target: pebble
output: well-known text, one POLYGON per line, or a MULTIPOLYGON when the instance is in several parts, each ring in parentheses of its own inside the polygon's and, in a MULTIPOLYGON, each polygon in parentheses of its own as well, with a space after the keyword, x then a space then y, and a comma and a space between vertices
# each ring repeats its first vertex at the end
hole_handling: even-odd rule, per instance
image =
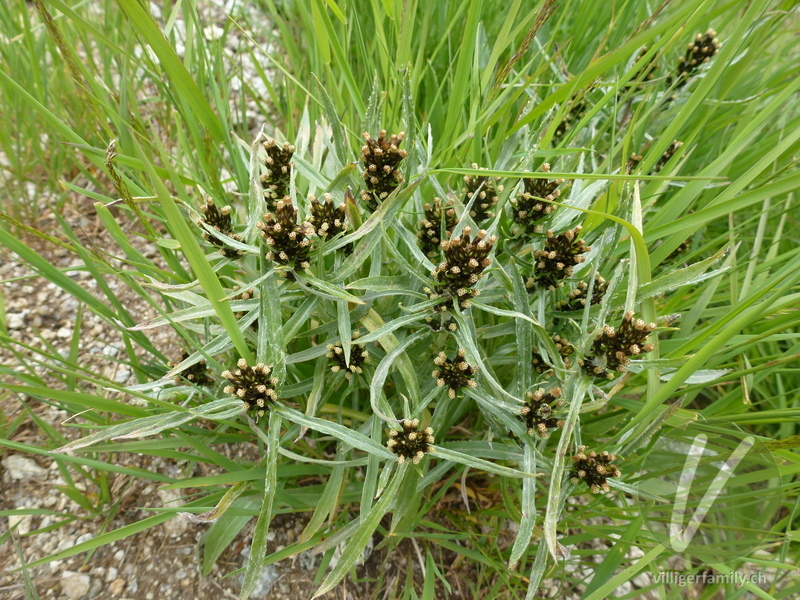
POLYGON ((40 466, 31 458, 17 454, 11 454, 2 461, 3 466, 12 480, 20 481, 35 480, 44 480, 48 477, 48 472, 40 466))
POLYGON ((68 600, 78 600, 89 592, 91 581, 90 575, 81 574, 66 570, 62 573, 61 582, 62 592, 68 600))
POLYGON ((121 578, 116 578, 109 586, 109 592, 114 596, 118 596, 122 595, 125 589, 126 585, 126 581, 121 578))
POLYGON ((6 324, 8 329, 23 329, 25 326, 25 321, 23 313, 12 313, 7 315, 7 320, 6 324))

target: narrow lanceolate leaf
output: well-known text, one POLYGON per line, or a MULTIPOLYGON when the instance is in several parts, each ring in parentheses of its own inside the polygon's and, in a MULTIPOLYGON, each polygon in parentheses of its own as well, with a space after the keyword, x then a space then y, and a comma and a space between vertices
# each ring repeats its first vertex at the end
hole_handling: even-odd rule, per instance
POLYGON ((348 542, 338 562, 312 598, 318 598, 334 588, 344 577, 352 567, 366 546, 384 515, 390 510, 396 499, 396 494, 408 469, 408 464, 402 464, 394 474, 391 481, 379 499, 362 519, 357 529, 348 542))
MULTIPOLYGON (((536 481, 531 478, 525 478, 522 483, 522 500, 521 504, 522 516, 519 526, 519 530, 509 558, 509 568, 513 570, 522 555, 528 548, 535 523, 536 512, 535 501, 535 495, 536 481)), ((524 470, 529 473, 534 473, 536 468, 536 451, 531 443, 526 443, 524 449, 525 456, 524 461, 524 470)))
POLYGON ((721 259, 728 250, 727 246, 708 258, 681 269, 671 270, 660 277, 639 287, 637 294, 637 302, 641 302, 646 299, 655 297, 668 291, 674 290, 686 285, 697 283, 711 277, 716 277, 728 271, 730 267, 719 269, 709 274, 705 274, 706 270, 721 259))
POLYGON ((509 477, 518 478, 536 478, 544 475, 541 473, 525 472, 500 465, 466 454, 454 451, 442 446, 435 446, 434 455, 436 458, 466 465, 476 469, 509 477))
POLYGON ((74 441, 53 451, 57 453, 64 453, 87 447, 104 441, 116 439, 138 439, 149 436, 155 435, 167 429, 171 429, 200 418, 215 420, 222 420, 232 418, 242 412, 242 402, 238 399, 224 398, 199 406, 186 409, 177 410, 171 414, 161 414, 144 417, 116 425, 110 426, 96 433, 74 441))
POLYGON ((246 568, 240 595, 240 600, 245 600, 250 597, 259 579, 266 554, 267 536, 269 525, 273 516, 273 505, 277 484, 277 469, 278 451, 282 419, 275 411, 270 411, 266 462, 265 487, 262 504, 253 535, 250 554, 246 568))
POLYGON ((377 443, 370 438, 356 431, 334 422, 305 415, 283 405, 276 405, 274 409, 288 420, 324 434, 331 435, 352 447, 386 459, 393 460, 397 458, 385 447, 377 443))
POLYGON ((557 526, 559 517, 563 508, 562 484, 567 467, 566 458, 572 439, 572 435, 578 420, 581 405, 589 385, 584 376, 578 375, 572 377, 566 394, 569 402, 569 412, 562 429, 553 464, 544 524, 544 536, 548 550, 555 560, 568 557, 569 551, 557 541, 557 526))

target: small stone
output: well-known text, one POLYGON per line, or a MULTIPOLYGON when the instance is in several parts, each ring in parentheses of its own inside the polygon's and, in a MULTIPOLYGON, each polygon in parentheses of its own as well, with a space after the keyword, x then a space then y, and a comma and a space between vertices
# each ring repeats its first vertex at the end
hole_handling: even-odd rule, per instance
POLYGON ((89 592, 91 581, 90 575, 80 574, 70 571, 64 571, 61 578, 61 583, 62 593, 70 600, 78 600, 89 592))
POLYGON ((73 333, 71 329, 67 327, 62 327, 57 330, 56 334, 58 338, 64 339, 68 339, 72 337, 72 333, 73 333))
POLYGON ((13 530, 16 534, 21 536, 27 534, 31 529, 32 515, 8 515, 8 524, 9 530, 13 530))
POLYGON ((8 329, 23 329, 25 326, 25 320, 23 314, 19 313, 12 313, 7 315, 7 320, 6 324, 8 329))
POLYGON ((12 480, 22 481, 31 480, 46 480, 48 472, 38 465, 33 459, 17 454, 11 454, 1 462, 12 480))
POLYGON ((125 589, 126 585, 126 581, 121 578, 116 578, 109 586, 109 590, 112 596, 118 596, 122 595, 125 589))

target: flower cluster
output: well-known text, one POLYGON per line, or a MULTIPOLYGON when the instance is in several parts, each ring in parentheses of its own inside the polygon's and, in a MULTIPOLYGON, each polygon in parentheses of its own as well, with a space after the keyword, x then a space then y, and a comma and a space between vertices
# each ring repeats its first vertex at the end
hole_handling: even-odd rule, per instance
MULTIPOLYGON (((654 55, 646 64, 642 64, 640 69, 631 81, 630 80, 624 87, 640 92, 644 90, 647 84, 655 78, 656 64, 654 55)), ((642 47, 636 57, 634 63, 637 64, 641 62, 647 53, 647 47, 642 47)))
MULTIPOLYGON (((495 216, 492 210, 496 205, 498 201, 498 196, 503 190, 503 186, 497 184, 499 178, 491 178, 487 176, 476 176, 464 175, 465 187, 461 190, 464 194, 464 204, 468 205, 476 195, 469 212, 474 221, 478 224, 495 216)), ((478 165, 474 163, 470 167, 474 169, 479 169, 478 165)))
POLYGON ((434 197, 433 202, 424 204, 425 217, 420 222, 418 236, 423 253, 430 258, 437 257, 441 249, 442 233, 444 228, 444 238, 449 238, 458 221, 455 209, 455 203, 451 200, 445 205, 440 198, 434 197))
MULTIPOLYGON (((177 386, 185 380, 193 384, 204 386, 212 385, 215 381, 209 374, 209 369, 207 368, 205 359, 201 359, 193 365, 185 368, 175 376, 174 381, 177 386)), ((182 362, 191 356, 185 349, 180 348, 180 357, 167 363, 168 367, 172 369, 176 367, 182 362)))
POLYGON ((554 387, 548 392, 541 388, 533 392, 527 392, 526 401, 520 411, 519 419, 525 423, 529 436, 538 436, 544 439, 548 438, 552 430, 563 426, 563 421, 557 417, 558 410, 564 403, 560 398, 562 393, 561 387, 554 387))
POLYGON ((596 305, 601 303, 608 287, 608 282, 598 273, 596 272, 592 289, 591 299, 586 298, 589 286, 588 283, 582 281, 577 284, 577 287, 570 291, 568 299, 562 300, 555 304, 556 310, 565 311, 570 311, 581 310, 586 306, 587 300, 590 300, 590 305, 596 305))
POLYGON ((590 488, 592 493, 607 492, 611 489, 606 479, 614 477, 620 477, 621 473, 618 467, 612 463, 617 459, 616 455, 604 451, 600 453, 593 451, 586 452, 586 446, 579 446, 577 455, 572 456, 573 468, 570 473, 570 481, 576 485, 584 480, 590 488))
POLYGON ((671 158, 672 158, 683 145, 683 142, 674 139, 663 153, 662 153, 653 169, 653 173, 657 173, 663 169, 671 158))
POLYGON ((314 235, 314 227, 308 222, 297 223, 297 210, 293 205, 290 197, 286 196, 275 204, 275 212, 265 214, 262 222, 257 225, 270 248, 267 257, 271 260, 294 269, 298 267, 305 269, 309 267, 308 258, 311 242, 310 236, 314 235))
POLYGON ((530 292, 538 288, 544 288, 552 290, 563 286, 563 280, 572 275, 574 266, 581 263, 585 260, 584 254, 590 251, 591 247, 586 245, 583 239, 578 237, 582 229, 580 225, 557 236, 550 231, 546 232, 547 238, 543 249, 534 251, 533 256, 535 261, 533 273, 526 283, 530 292))
POLYGON ((275 389, 278 384, 278 379, 274 377, 270 378, 271 367, 260 363, 251 368, 245 359, 241 358, 237 363, 238 368, 234 371, 227 370, 222 373, 223 377, 231 382, 224 389, 224 393, 234 395, 242 400, 246 409, 254 412, 259 418, 264 415, 271 404, 277 400, 277 394, 275 389))
POLYGON ((494 235, 486 240, 486 231, 481 230, 471 239, 471 227, 464 227, 462 235, 441 243, 446 259, 431 273, 437 283, 435 291, 424 288, 430 299, 434 299, 443 295, 447 296, 447 300, 436 307, 439 312, 453 308, 453 302, 457 299, 460 308, 465 309, 469 307, 469 299, 478 295, 478 291, 471 288, 480 280, 484 270, 490 265, 492 261, 487 257, 497 239, 494 235))
MULTIPOLYGON (((686 84, 691 76, 695 74, 703 64, 708 63, 719 51, 722 46, 716 36, 716 32, 712 29, 708 29, 705 34, 697 34, 694 41, 690 43, 684 56, 679 60, 674 78, 675 87, 679 88, 686 84)), ((668 85, 672 85, 673 77, 669 76, 667 82, 668 85)))
MULTIPOLYGON (((203 216, 199 224, 201 228, 205 225, 226 236, 236 241, 240 241, 240 237, 233 232, 232 209, 229 205, 219 209, 211 197, 207 196, 201 209, 203 216)), ((202 236, 206 241, 219 248, 219 252, 226 258, 234 259, 242 256, 243 251, 230 246, 220 239, 203 229, 202 236)))
POLYGON ((627 311, 623 317, 621 325, 616 329, 606 325, 592 344, 592 354, 580 363, 586 373, 598 378, 614 379, 614 372, 624 373, 630 363, 630 357, 653 350, 654 345, 648 342, 648 336, 656 327, 655 323, 646 324, 642 319, 635 319, 633 311, 627 311))
POLYGON ((345 203, 335 206, 332 195, 325 193, 323 197, 324 202, 321 202, 312 196, 310 198, 310 209, 309 222, 313 227, 318 237, 323 238, 328 236, 332 237, 340 233, 346 232, 348 227, 346 218, 345 203))
POLYGON ((578 99, 574 99, 570 109, 559 124, 554 132, 553 137, 554 142, 556 142, 564 137, 574 125, 578 121, 584 116, 588 108, 588 104, 584 98, 578 99))
POLYGON ((448 387, 448 394, 450 398, 454 398, 459 390, 466 387, 472 388, 476 387, 476 383, 472 378, 477 371, 477 366, 471 365, 464 358, 465 352, 463 349, 459 349, 456 355, 451 361, 444 352, 440 352, 434 361, 438 368, 432 372, 432 376, 437 380, 437 385, 441 387, 448 387))
MULTIPOLYGON (((363 371, 362 366, 370 360, 368 352, 363 345, 357 344, 351 344, 351 350, 349 364, 345 360, 344 348, 341 342, 337 342, 332 344, 328 344, 326 356, 332 361, 331 371, 335 373, 343 371, 346 379, 350 379, 353 374, 359 374, 363 371)), ((358 332, 354 332, 352 336, 354 340, 359 338, 358 332)))
POLYGON ((388 138, 386 130, 381 130, 378 139, 374 139, 366 132, 362 134, 366 142, 362 149, 362 161, 365 169, 362 173, 367 189, 362 191, 362 199, 371 210, 375 210, 405 179, 397 169, 400 162, 407 156, 407 152, 399 147, 405 136, 404 131, 388 138))
POLYGON ((386 447, 398 457, 398 464, 403 464, 406 460, 410 460, 415 464, 419 464, 426 454, 434 452, 434 448, 430 446, 435 442, 432 428, 428 427, 419 432, 419 419, 414 419, 405 419, 402 423, 402 430, 390 429, 386 447))
MULTIPOLYGON (((568 368, 570 365, 569 357, 575 353, 575 346, 562 336, 555 334, 552 339, 557 350, 564 361, 568 368)), ((538 347, 534 347, 531 354, 531 362, 533 371, 541 375, 553 367, 542 356, 538 347)))
POLYGON ((446 320, 443 318, 427 316, 426 321, 433 332, 439 332, 448 331, 455 332, 458 328, 457 323, 453 320, 446 320))
MULTIPOLYGON (((561 179, 550 180, 545 178, 527 178, 522 180, 523 188, 512 203, 512 212, 515 225, 512 229, 512 234, 516 236, 524 232, 525 234, 541 233, 542 229, 539 221, 555 211, 557 207, 550 203, 560 197, 561 191, 558 187, 565 181, 561 179)), ((546 163, 540 168, 543 173, 550 173, 550 165, 546 163)))
POLYGON ((286 142, 280 147, 274 139, 268 139, 263 145, 266 155, 264 162, 267 171, 261 178, 262 187, 265 199, 270 207, 289 194, 289 188, 293 164, 291 160, 296 147, 286 142))

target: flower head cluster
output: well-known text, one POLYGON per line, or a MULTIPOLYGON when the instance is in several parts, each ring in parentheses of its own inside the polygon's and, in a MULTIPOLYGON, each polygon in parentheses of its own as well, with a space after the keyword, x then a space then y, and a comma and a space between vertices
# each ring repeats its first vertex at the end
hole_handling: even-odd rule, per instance
MULTIPOLYGON (((470 211, 470 215, 476 223, 480 223, 494 216, 492 210, 496 205, 498 201, 498 196, 503 190, 503 186, 497 184, 498 178, 493 178, 486 176, 476 176, 464 175, 465 186, 462 190, 464 194, 464 204, 467 205, 475 198, 470 211)), ((474 169, 479 169, 478 165, 474 163, 470 167, 474 169)))
POLYGON ((618 467, 612 463, 617 459, 616 455, 604 451, 600 453, 593 451, 586 452, 586 446, 579 446, 577 455, 572 456, 573 468, 570 473, 570 481, 576 485, 584 480, 590 488, 592 493, 607 492, 611 489, 606 479, 614 477, 620 477, 621 473, 618 467))
POLYGON ((584 115, 588 108, 588 104, 584 98, 577 99, 573 98, 573 103, 569 110, 557 127, 553 135, 554 143, 561 139, 571 130, 575 123, 579 121, 584 115))
MULTIPOLYGON (((646 64, 642 64, 640 69, 635 76, 633 80, 627 83, 625 87, 634 88, 637 92, 641 91, 645 88, 647 83, 651 82, 655 77, 656 64, 654 55, 646 64)), ((647 53, 647 47, 642 47, 636 57, 635 64, 641 63, 647 53)))
POLYGON ((526 401, 520 411, 519 419, 525 423, 529 436, 538 436, 544 439, 549 437, 551 431, 563 426, 563 421, 557 417, 558 410, 562 407, 564 401, 560 399, 562 392, 561 387, 554 387, 548 392, 541 388, 533 392, 527 392, 526 401))
MULTIPOLYGON (((712 29, 708 29, 705 34, 697 34, 694 41, 690 43, 684 56, 679 60, 674 78, 675 86, 679 88, 686 84, 691 76, 692 76, 700 69, 702 65, 709 62, 719 51, 723 44, 717 38, 716 32, 712 29)), ((668 79, 668 85, 672 84, 673 78, 671 75, 668 79)))
POLYGON ((478 369, 477 366, 471 365, 464 358, 465 352, 463 349, 459 349, 456 355, 451 361, 444 352, 440 352, 438 356, 433 360, 437 367, 431 374, 437 381, 437 385, 441 387, 448 387, 448 394, 450 398, 454 398, 460 389, 468 387, 472 388, 476 387, 476 383, 472 378, 478 369))
POLYGON ((267 243, 270 248, 267 257, 279 264, 288 266, 292 269, 299 267, 304 269, 309 267, 308 258, 311 242, 311 236, 315 234, 313 226, 307 222, 297 223, 297 209, 293 206, 290 197, 286 196, 275 204, 275 212, 264 215, 263 222, 258 224, 267 243))
POLYGON ((289 194, 289 188, 293 164, 291 160, 296 147, 286 142, 280 147, 274 139, 268 139, 263 145, 266 155, 264 162, 267 171, 261 178, 264 196, 270 207, 289 194))
POLYGON ((437 298, 443 295, 447 297, 446 301, 437 306, 437 310, 442 311, 452 309, 454 301, 458 301, 459 307, 465 309, 469 307, 469 299, 478 295, 478 291, 471 288, 480 280, 484 270, 490 265, 491 261, 488 256, 497 238, 493 236, 486 240, 486 231, 480 230, 475 236, 471 237, 471 227, 464 227, 462 234, 442 243, 445 258, 431 274, 437 283, 435 292, 425 287, 425 291, 431 299, 437 298))
POLYGON ((556 309, 562 311, 571 311, 582 310, 586 305, 588 299, 591 305, 596 305, 601 303, 608 287, 608 282, 598 273, 596 272, 590 300, 587 296, 589 286, 588 283, 582 281, 578 283, 576 288, 570 291, 568 299, 562 300, 555 304, 556 309))
POLYGON ((246 409, 254 412, 259 417, 264 415, 272 403, 278 399, 275 389, 278 384, 278 379, 274 377, 270 378, 271 367, 260 363, 251 368, 245 359, 241 358, 237 364, 237 369, 233 371, 226 370, 221 375, 231 383, 224 388, 225 393, 233 395, 241 399, 246 409))
POLYGON ((333 237, 340 233, 346 232, 348 228, 344 203, 337 206, 334 204, 332 195, 325 193, 323 197, 324 202, 321 202, 312 196, 310 198, 310 209, 309 222, 313 227, 318 237, 323 238, 328 236, 333 237))
MULTIPOLYGON (((229 205, 220 209, 216 205, 211 197, 207 196, 201 210, 204 213, 200 223, 201 228, 204 225, 236 241, 240 241, 240 237, 233 232, 232 209, 229 205)), ((242 256, 243 251, 230 246, 216 236, 212 235, 204 228, 202 236, 206 241, 219 248, 220 253, 227 258, 234 259, 242 256)))
POLYGON ((367 133, 362 134, 366 142, 362 149, 362 161, 365 168, 362 174, 366 184, 367 190, 362 191, 362 199, 371 210, 374 210, 405 180, 397 168, 400 162, 407 156, 407 152, 399 147, 405 136, 404 132, 388 137, 386 130, 380 130, 378 140, 374 139, 367 133))
MULTIPOLYGON (((539 233, 543 230, 538 222, 556 210, 556 206, 550 203, 557 199, 561 193, 559 186, 564 183, 563 179, 550 180, 543 178, 525 178, 523 182, 523 188, 512 203, 512 211, 515 224, 512 230, 513 235, 539 233)), ((545 163, 540 170, 544 173, 550 173, 550 164, 545 163)))
MULTIPOLYGON (((335 373, 343 371, 346 379, 350 379, 353 374, 358 374, 362 373, 364 364, 370 362, 369 353, 362 344, 352 344, 351 349, 349 364, 345 360, 344 348, 341 342, 326 345, 328 351, 325 355, 332 361, 331 371, 335 373)), ((352 338, 357 340, 359 336, 358 332, 354 332, 352 338)))
POLYGON ((630 363, 630 357, 653 350, 653 344, 648 342, 648 336, 656 327, 655 323, 646 324, 642 319, 635 319, 633 311, 627 311, 623 317, 621 325, 616 329, 606 325, 592 344, 592 354, 586 360, 581 361, 581 365, 588 374, 598 378, 614 379, 613 372, 624 373, 630 363))
POLYGON ((398 457, 398 464, 403 464, 407 459, 418 465, 426 454, 434 452, 434 448, 430 446, 435 442, 432 428, 428 427, 421 431, 419 429, 420 421, 416 419, 405 419, 402 423, 402 430, 390 429, 386 447, 398 457))
POLYGON ((442 233, 444 227, 444 239, 449 238, 458 221, 455 209, 455 203, 451 200, 444 204, 440 198, 434 197, 433 202, 424 204, 425 217, 420 222, 418 236, 422 250, 430 258, 437 257, 441 249, 442 233))
POLYGON ((427 316, 426 321, 433 332, 439 332, 448 331, 455 332, 458 328, 457 323, 453 320, 446 320, 443 318, 427 316))
POLYGON ((652 172, 657 173, 663 169, 669 161, 678 151, 683 146, 683 142, 674 139, 659 158, 654 167, 652 172))
MULTIPOLYGON (((209 374, 209 369, 207 368, 205 359, 201 359, 193 365, 185 368, 175 376, 174 381, 176 385, 181 383, 185 380, 193 384, 204 386, 212 385, 215 381, 209 374)), ((185 360, 189 358, 190 354, 185 349, 180 348, 180 357, 174 360, 168 361, 168 367, 172 369, 185 360)))
MULTIPOLYGON (((568 368, 570 365, 569 357, 575 353, 575 346, 562 336, 555 334, 552 339, 557 350, 564 361, 568 368)), ((549 370, 552 366, 548 363, 540 352, 539 348, 535 347, 532 351, 531 356, 531 362, 533 370, 538 374, 542 374, 549 370)))
POLYGON ((583 239, 578 237, 582 229, 580 225, 557 236, 550 231, 546 232, 547 238, 543 249, 534 251, 533 256, 535 261, 533 274, 526 283, 529 291, 539 288, 555 289, 563 286, 563 280, 572 275, 574 266, 585 261, 584 254, 590 251, 591 247, 586 245, 583 239))

